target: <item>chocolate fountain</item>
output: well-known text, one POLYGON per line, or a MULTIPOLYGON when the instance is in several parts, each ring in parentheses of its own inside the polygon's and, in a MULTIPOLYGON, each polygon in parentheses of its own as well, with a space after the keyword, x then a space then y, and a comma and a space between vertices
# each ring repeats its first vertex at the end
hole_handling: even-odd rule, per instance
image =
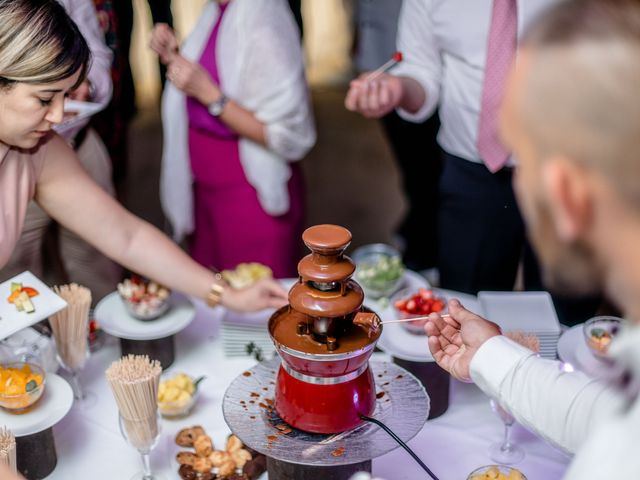
POLYGON ((289 291, 289 304, 275 312, 269 320, 269 332, 282 361, 277 376, 275 396, 275 409, 280 417, 295 428, 313 433, 335 433, 354 428, 361 423, 360 415, 370 415, 374 410, 376 398, 375 384, 369 365, 369 358, 381 333, 381 329, 371 330, 353 323, 355 315, 369 312, 363 306, 364 294, 357 282, 352 279, 355 269, 354 263, 344 252, 351 242, 351 233, 345 228, 333 225, 319 225, 306 229, 302 239, 312 253, 301 260, 298 266, 299 280, 289 291))
POLYGON ((363 306, 364 292, 353 279, 355 264, 343 253, 351 241, 351 232, 339 226, 320 225, 305 230, 303 240, 312 253, 301 260, 298 266, 299 277, 289 292, 289 305, 278 310, 269 319, 269 332, 280 357, 262 361, 241 374, 231 384, 223 397, 223 415, 231 430, 249 447, 265 455, 269 480, 315 479, 346 480, 359 471, 372 472, 372 460, 396 448, 399 444, 381 428, 371 423, 362 424, 361 415, 382 422, 406 443, 422 429, 429 411, 429 400, 424 388, 415 377, 393 363, 368 361, 382 332, 382 326, 375 323, 377 316, 363 306))

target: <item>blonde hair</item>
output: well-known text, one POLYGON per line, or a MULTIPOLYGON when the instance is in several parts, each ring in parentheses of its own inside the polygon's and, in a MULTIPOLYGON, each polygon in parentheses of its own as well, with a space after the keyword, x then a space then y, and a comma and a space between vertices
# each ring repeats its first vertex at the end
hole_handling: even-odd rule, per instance
POLYGON ((0 0, 0 87, 6 87, 16 82, 44 84, 58 81, 68 78, 77 72, 81 72, 79 82, 85 78, 90 58, 90 52, 86 42, 76 25, 70 18, 62 6, 56 0, 0 0))
POLYGON ((528 72, 525 97, 523 103, 527 131, 544 155, 566 155, 586 167, 601 172, 632 207, 640 208, 640 94, 640 0, 568 0, 553 7, 534 24, 524 38, 523 47, 531 53, 532 67, 528 72))

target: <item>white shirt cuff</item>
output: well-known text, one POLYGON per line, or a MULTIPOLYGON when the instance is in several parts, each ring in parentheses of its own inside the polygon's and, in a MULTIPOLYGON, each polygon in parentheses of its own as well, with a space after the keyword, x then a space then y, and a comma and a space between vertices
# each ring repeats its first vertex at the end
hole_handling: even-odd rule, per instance
POLYGON ((422 86, 426 97, 425 101, 418 111, 414 113, 408 111, 401 108, 396 109, 397 114, 405 120, 414 123, 421 123, 427 120, 435 111, 438 105, 439 97, 439 89, 437 83, 426 78, 422 75, 420 71, 413 68, 411 66, 400 64, 389 72, 393 75, 412 78, 422 86))
POLYGON ((500 388, 504 380, 511 371, 521 362, 535 353, 504 336, 495 336, 484 343, 478 350, 471 361, 470 368, 470 374, 473 381, 487 394, 494 397, 499 397, 500 388))

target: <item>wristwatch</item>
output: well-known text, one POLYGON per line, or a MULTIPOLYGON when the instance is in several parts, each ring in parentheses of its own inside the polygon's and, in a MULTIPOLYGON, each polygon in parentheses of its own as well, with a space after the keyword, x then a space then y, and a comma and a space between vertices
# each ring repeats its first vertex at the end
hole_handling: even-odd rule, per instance
POLYGON ((230 99, 226 95, 222 94, 219 98, 213 102, 208 106, 208 110, 211 115, 215 117, 219 117, 223 112, 224 108, 230 99))

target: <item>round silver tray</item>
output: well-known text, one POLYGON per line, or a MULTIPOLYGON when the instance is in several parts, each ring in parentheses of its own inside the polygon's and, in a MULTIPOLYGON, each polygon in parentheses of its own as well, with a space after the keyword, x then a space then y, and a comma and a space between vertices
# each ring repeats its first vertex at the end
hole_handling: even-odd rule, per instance
MULTIPOLYGON (((223 399, 223 412, 225 420, 231 430, 249 447, 276 460, 297 464, 317 466, 337 466, 363 462, 385 454, 399 446, 386 432, 376 425, 365 423, 349 431, 331 435, 309 433, 288 426, 277 414, 273 406, 276 373, 281 361, 277 357, 258 364, 235 379, 228 388, 223 399)), ((386 362, 369 362, 376 384, 377 400, 373 417, 383 422, 405 442, 414 437, 422 428, 428 417, 430 402, 424 387, 415 377, 397 365, 386 362)))

